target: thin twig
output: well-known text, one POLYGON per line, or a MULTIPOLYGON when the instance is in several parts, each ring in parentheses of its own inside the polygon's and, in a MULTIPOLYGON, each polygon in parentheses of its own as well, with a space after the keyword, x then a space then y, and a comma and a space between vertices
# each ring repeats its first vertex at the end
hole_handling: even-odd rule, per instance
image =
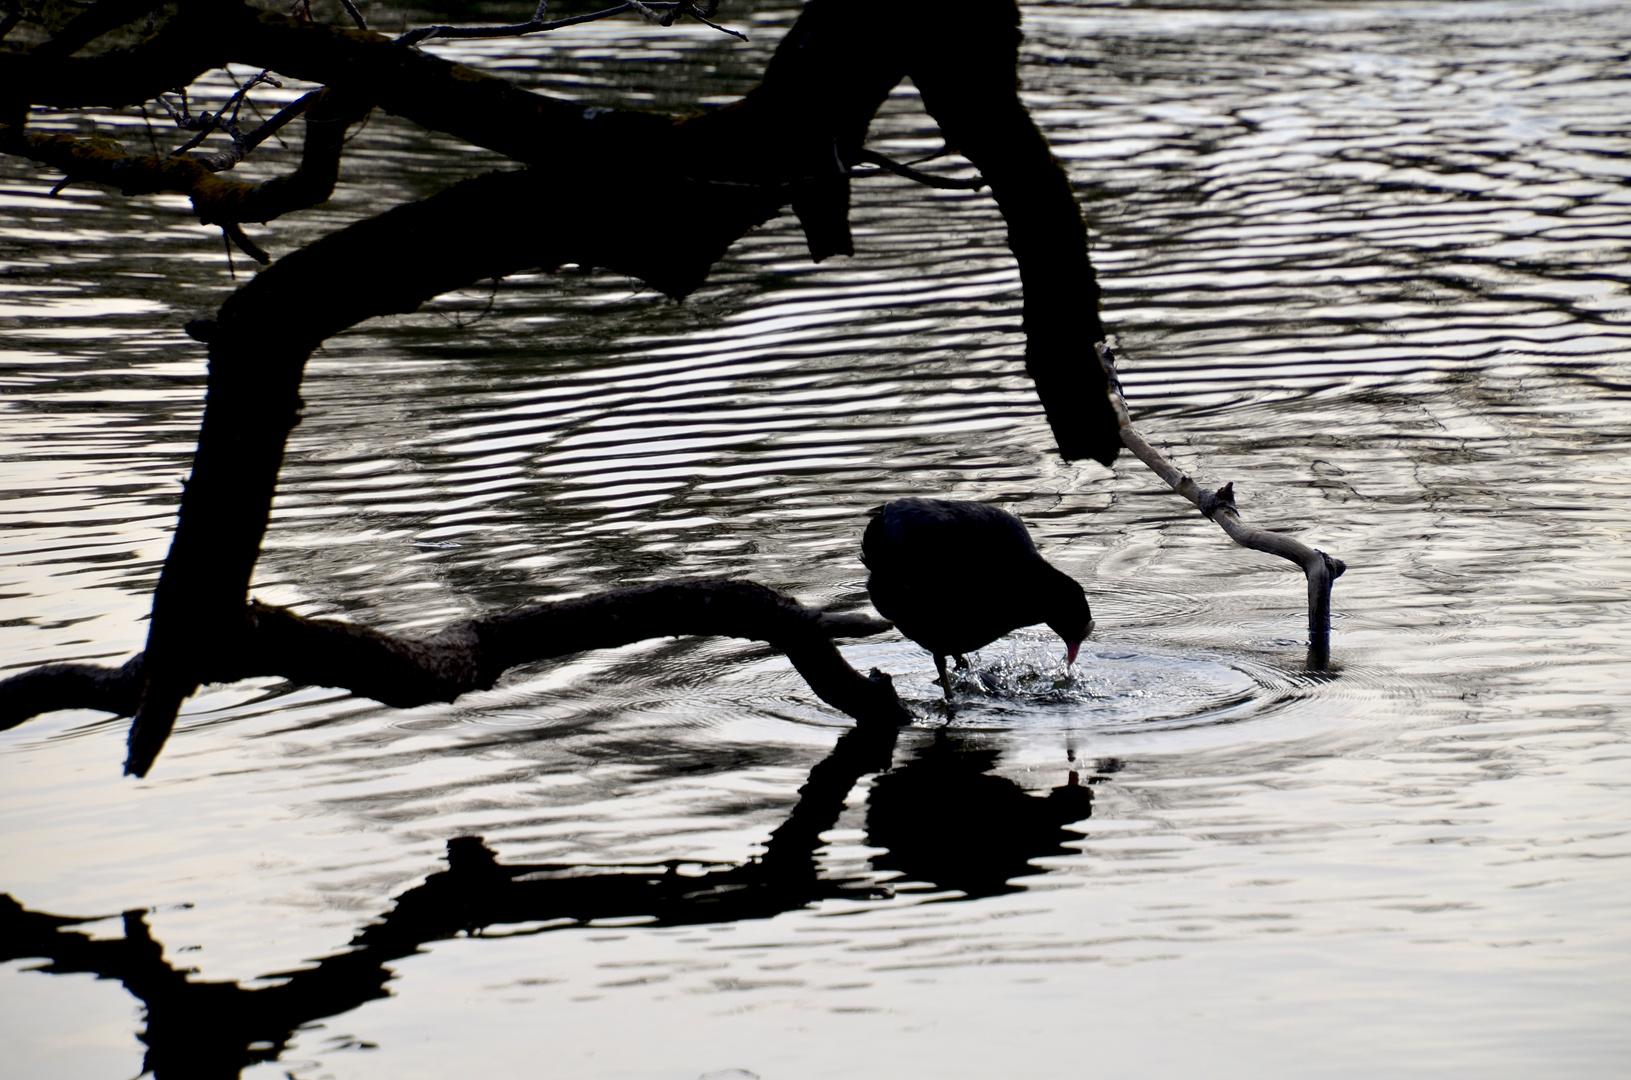
POLYGON ((226 237, 248 256, 263 265, 269 265, 272 261, 271 256, 258 246, 243 232, 239 224, 234 222, 224 222, 221 226, 226 237))
POLYGON ((906 164, 898 162, 874 151, 862 150, 856 156, 857 160, 878 166, 878 170, 851 170, 847 175, 856 178, 872 175, 879 171, 887 171, 929 186, 945 189, 980 190, 988 185, 983 175, 968 179, 946 178, 923 172, 906 164))
MULTIPOLYGON (((211 134, 220 129, 233 138, 236 150, 243 138, 237 123, 245 96, 255 86, 264 83, 281 88, 281 83, 264 70, 245 82, 216 113, 203 112, 197 118, 189 115, 185 93, 182 98, 182 109, 178 115, 161 96, 158 100, 169 112, 176 125, 186 130, 196 130, 198 134, 171 152, 170 157, 177 157, 198 146, 211 134), (231 116, 226 115, 231 108, 231 116)), ((214 157, 223 159, 224 163, 213 167, 216 172, 237 163, 247 152, 247 148, 233 156, 232 152, 214 157)))
POLYGON ((667 26, 680 15, 689 15, 715 29, 744 41, 748 40, 746 35, 711 22, 705 15, 712 14, 713 4, 699 12, 690 1, 645 3, 640 0, 627 0, 617 6, 590 13, 549 22, 545 21, 546 4, 540 4, 534 18, 525 23, 482 27, 460 27, 448 25, 421 27, 407 32, 396 39, 398 44, 415 46, 433 38, 466 39, 514 37, 546 32, 583 23, 600 20, 633 11, 655 23, 667 26), (666 17, 658 12, 670 12, 666 17))
POLYGON ((151 118, 148 113, 144 104, 138 104, 138 108, 143 119, 149 139, 151 148, 154 156, 158 156, 159 152, 156 139, 156 135, 153 129, 151 118))
POLYGON ((1107 344, 1100 342, 1095 348, 1107 376, 1109 399, 1117 417, 1122 444, 1157 474, 1170 488, 1190 501, 1202 514, 1220 526, 1239 545, 1282 557, 1301 566, 1307 579, 1309 631, 1308 667, 1317 671, 1326 667, 1329 660, 1331 583, 1347 569, 1344 562, 1284 534, 1268 531, 1248 524, 1239 517, 1231 482, 1216 491, 1199 487, 1192 478, 1180 471, 1145 441, 1133 425, 1116 371, 1114 357, 1107 344))
POLYGON ((236 115, 226 131, 234 138, 232 146, 213 155, 194 157, 213 172, 230 170, 264 141, 306 111, 323 91, 315 90, 309 92, 277 113, 246 135, 237 127, 236 115))
POLYGON ((352 19, 359 30, 367 31, 369 29, 364 18, 352 0, 340 0, 341 5, 352 19))
POLYGON ((172 150, 168 156, 173 157, 178 157, 200 145, 208 136, 221 126, 222 120, 221 114, 205 112, 197 118, 197 134, 186 142, 172 150))
POLYGON ((711 21, 717 10, 719 0, 708 0, 699 12, 693 0, 685 5, 685 13, 708 26, 721 32, 728 34, 745 42, 749 40, 745 34, 734 31, 711 21))

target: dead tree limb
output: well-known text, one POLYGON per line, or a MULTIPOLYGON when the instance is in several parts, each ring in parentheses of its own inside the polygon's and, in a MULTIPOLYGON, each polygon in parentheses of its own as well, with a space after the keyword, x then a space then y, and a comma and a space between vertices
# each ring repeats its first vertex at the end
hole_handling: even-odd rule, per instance
MULTIPOLYGON (((59 133, 24 132, 15 127, 0 127, 0 151, 28 158, 66 173, 68 181, 99 183, 119 189, 124 195, 171 193, 187 195, 201 224, 265 222, 327 201, 336 182, 346 131, 366 114, 369 103, 340 91, 314 91, 272 119, 285 123, 303 110, 306 114, 306 134, 300 166, 288 174, 259 183, 244 183, 219 175, 215 160, 191 156, 132 155, 105 138, 82 139, 59 133)), ((271 131, 252 133, 264 139, 271 131)))
POLYGON ((341 5, 359 30, 364 31, 369 30, 366 20, 355 5, 354 0, 340 0, 341 5))
POLYGON ((155 7, 150 0, 99 0, 61 29, 55 36, 34 50, 35 55, 48 58, 53 57, 66 58, 104 34, 145 16, 155 7))
POLYGON ((1231 482, 1216 490, 1202 488, 1148 444, 1133 425, 1115 368, 1115 359, 1109 347, 1102 342, 1096 347, 1107 378, 1109 398, 1117 416, 1122 444, 1157 474, 1171 489, 1191 502, 1203 515, 1217 524, 1239 545, 1278 556, 1299 565, 1307 579, 1309 640, 1307 665, 1312 670, 1323 670, 1329 662, 1331 584, 1346 571, 1345 562, 1282 533, 1273 532, 1248 524, 1239 517, 1231 482))
POLYGON ((857 155, 860 161, 877 166, 876 170, 853 170, 848 174, 853 178, 860 178, 880 172, 889 172, 928 186, 944 189, 957 189, 977 191, 988 185, 982 176, 967 179, 944 177, 924 172, 904 163, 898 162, 874 151, 864 151, 857 155))
MULTIPOLYGON (((524 270, 574 263, 626 273, 677 299, 696 289, 732 243, 790 203, 804 224, 812 258, 853 251, 847 221, 850 167, 864 160, 867 126, 894 86, 910 76, 952 146, 979 168, 1007 222, 1024 289, 1026 363, 1064 457, 1112 461, 1121 445, 1092 343, 1103 337, 1084 224, 1068 182, 1017 94, 1018 10, 1012 0, 963 0, 954 19, 929 0, 812 0, 776 51, 761 85, 736 104, 681 121, 649 114, 599 110, 540 94, 362 31, 315 25, 225 0, 185 0, 155 34, 133 49, 47 58, 0 49, 0 118, 31 106, 136 105, 230 61, 324 85, 344 102, 373 104, 531 166, 482 176, 335 233, 279 260, 188 331, 211 347, 204 421, 174 538, 155 596, 132 740, 161 746, 182 700, 224 663, 243 615, 289 432, 298 423, 306 358, 325 339, 370 317, 409 312, 438 294, 524 270), (668 198, 632 201, 624 195, 635 178, 664 177, 668 198), (571 214, 539 214, 544 206, 573 208, 571 214)), ((246 185, 233 185, 201 219, 227 225, 264 218, 246 185)), ((37 154, 62 152, 84 169, 83 149, 23 131, 20 118, 5 137, 37 154)), ((117 153, 101 182, 118 183, 113 165, 150 184, 135 160, 117 153)), ((191 165, 196 183, 232 184, 194 161, 174 158, 165 168, 191 165)), ((308 154, 313 145, 319 101, 308 116, 308 154)), ((110 1, 108 17, 135 9, 110 1)))
POLYGON ((606 9, 552 21, 546 19, 547 1, 540 4, 533 18, 524 23, 487 26, 466 26, 436 25, 417 28, 396 38, 398 44, 417 45, 434 38, 457 39, 477 39, 528 36, 593 21, 597 21, 633 11, 662 26, 670 26, 681 16, 690 16, 714 29, 743 41, 748 41, 747 35, 709 21, 718 0, 699 10, 688 0, 676 2, 645 2, 631 0, 606 9))
POLYGON ((89 664, 52 664, 33 669, 0 681, 0 730, 6 730, 42 713, 68 709, 90 709, 125 716, 133 715, 139 705, 145 681, 143 673, 144 655, 139 653, 121 667, 115 668, 89 664))
MULTIPOLYGON (((277 607, 252 602, 235 623, 231 635, 196 673, 202 681, 224 682, 259 676, 280 676, 296 684, 339 687, 399 709, 454 700, 465 693, 492 688, 504 672, 520 664, 659 637, 699 635, 738 637, 763 641, 784 653, 819 698, 865 725, 901 725, 912 720, 885 675, 861 676, 833 646, 833 638, 869 636, 887 630, 891 624, 860 615, 827 615, 753 582, 712 579, 639 586, 520 609, 510 613, 458 623, 425 638, 406 638, 335 620, 304 618, 277 607)), ((143 654, 116 669, 90 665, 51 665, 0 681, 0 730, 15 726, 39 712, 78 707, 129 715, 137 713, 146 683, 143 654)), ((169 735, 169 725, 136 724, 131 731, 127 772, 144 776, 169 735)))

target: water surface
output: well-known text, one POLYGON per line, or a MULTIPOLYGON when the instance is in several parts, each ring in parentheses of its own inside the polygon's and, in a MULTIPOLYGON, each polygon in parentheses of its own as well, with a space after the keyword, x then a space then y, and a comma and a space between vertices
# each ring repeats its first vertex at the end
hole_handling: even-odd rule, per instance
MULTIPOLYGON (((1303 670, 1303 583, 1288 565, 1233 546, 1135 462, 1062 464, 1022 369, 1018 278, 990 197, 878 178, 856 183, 857 256, 812 266, 790 216, 745 237, 683 306, 606 273, 521 275, 334 338, 314 358, 254 593, 263 600, 405 632, 536 600, 674 576, 743 574, 833 609, 866 606, 857 543, 867 507, 906 493, 987 499, 1021 513, 1052 560, 1087 583, 1099 627, 1075 681, 1059 687, 1059 647, 1039 629, 984 649, 949 721, 926 653, 894 638, 846 646, 854 665, 888 670, 924 718, 894 749, 895 772, 863 775, 818 854, 824 879, 868 886, 771 916, 687 925, 516 923, 428 943, 387 963, 389 994, 316 1017, 245 1077, 536 1075, 589 1078, 1135 1076, 1613 1076, 1631 1054, 1631 715, 1631 548, 1631 153, 1623 119, 1631 20, 1620 2, 1388 2, 1026 6, 1026 99, 1079 190, 1140 427, 1208 485, 1233 480, 1245 515, 1342 556, 1331 672, 1303 670), (1093 790, 1092 814, 993 889, 957 888, 886 844, 879 801, 980 858, 968 818, 898 777, 932 776, 937 753, 1040 797, 1077 774, 1093 790)), ((501 862, 702 874, 756 857, 849 722, 819 703, 780 656, 743 642, 670 639, 515 670, 495 691, 409 711, 267 679, 204 690, 146 781, 119 777, 125 724, 88 712, 50 714, 0 736, 0 887, 28 910, 85 918, 137 910, 174 968, 253 990, 344 949, 446 863, 450 838, 480 836, 501 862)), ((181 201, 72 188, 12 163, 0 189, 1 662, 121 661, 138 648, 201 411, 204 351, 178 329, 233 287, 219 236, 192 223, 181 201)), ((446 52, 583 101, 703 109, 743 92, 795 12, 762 7, 743 47, 701 30, 597 23, 542 41, 464 42, 446 52)), ((3 967, 5 1076, 129 1077, 142 1069, 142 1004, 117 981, 38 973, 26 958, 3 967)), ((495 162, 377 116, 359 138, 334 203, 256 234, 273 253, 495 162)), ((891 97, 870 144, 900 157, 933 151, 939 139, 908 84, 891 97)), ((140 116, 106 117, 123 139, 146 139, 140 116)), ((118 917, 76 928, 102 940, 128 934, 118 917)))

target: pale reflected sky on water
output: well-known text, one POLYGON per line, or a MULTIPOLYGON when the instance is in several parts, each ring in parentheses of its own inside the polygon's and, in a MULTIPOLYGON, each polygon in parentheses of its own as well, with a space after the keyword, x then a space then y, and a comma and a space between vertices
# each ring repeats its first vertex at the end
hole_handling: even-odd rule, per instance
MULTIPOLYGON (((1609 1076, 1631 1055, 1628 547, 1631 193, 1623 103, 1631 24, 1621 3, 1379 3, 1242 7, 1040 5, 1026 9, 1025 94, 1081 195, 1140 427, 1207 484, 1233 480, 1245 514, 1342 556, 1332 674, 1302 671, 1302 586, 1294 571, 1228 543, 1130 459, 1109 470, 1059 461, 1020 362, 1017 278, 990 198, 882 179, 856 184, 857 257, 811 266, 790 217, 746 237, 681 307, 610 275, 529 275, 477 290, 341 335, 315 356, 255 591, 261 599, 401 630, 585 590, 671 576, 740 573, 832 607, 865 604, 858 543, 865 508, 907 492, 998 500, 1026 517, 1046 554, 1087 583, 1099 629, 1069 693, 1037 691, 1059 650, 1037 631, 982 652, 997 692, 969 698, 956 724, 1000 776, 1038 795, 1065 782, 1072 754, 1096 799, 1068 853, 1039 857, 1021 889, 971 900, 889 868, 868 820, 876 776, 862 778, 821 852, 822 872, 891 887, 891 899, 830 900, 768 919, 696 926, 497 927, 390 962, 390 995, 318 1020, 252 1077, 444 1077, 455 1071, 593 1078, 1061 1077, 1108 1069, 1145 1077, 1609 1076)), ((55 713, 0 735, 0 888, 29 910, 86 918, 140 909, 171 966, 244 986, 336 953, 443 863, 448 839, 479 834, 505 863, 740 863, 757 854, 848 722, 823 708, 781 658, 742 642, 660 641, 529 668, 458 704, 403 711, 267 679, 204 691, 146 781, 120 778, 124 726, 89 713, 55 713)), ((201 408, 202 350, 179 331, 232 286, 219 243, 178 202, 70 188, 11 164, 0 188, 0 546, 0 654, 8 668, 76 658, 120 662, 137 648, 201 408)), ((469 43, 449 51, 595 103, 638 83, 675 111, 743 91, 790 16, 765 10, 742 48, 701 33, 602 23, 544 42, 469 43), (717 88, 676 78, 699 54, 720 67, 717 88)), ((35 973, 20 959, 0 971, 5 1076, 128 1077, 141 1070, 141 1005, 116 981, 35 973)), ((332 206, 256 234, 273 253, 489 162, 376 117, 332 206)), ((882 640, 846 647, 856 667, 882 666, 927 718, 895 748, 896 776, 933 745, 933 665, 910 643, 882 640)), ((891 99, 869 145, 907 157, 935 139, 909 85, 891 99)), ((118 918, 79 929, 116 939, 118 918)))

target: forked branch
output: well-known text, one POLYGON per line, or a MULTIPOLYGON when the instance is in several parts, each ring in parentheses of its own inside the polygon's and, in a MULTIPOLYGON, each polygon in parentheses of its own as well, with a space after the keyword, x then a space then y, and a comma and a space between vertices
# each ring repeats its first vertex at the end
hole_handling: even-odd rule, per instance
POLYGON ((216 155, 141 155, 125 153, 120 145, 104 138, 78 138, 62 133, 26 132, 17 127, 0 125, 0 152, 25 157, 65 172, 65 183, 97 183, 116 188, 128 195, 165 192, 187 195, 201 224, 234 225, 245 222, 262 222, 327 201, 335 185, 347 130, 368 112, 368 101, 326 88, 305 95, 255 131, 236 140, 233 149, 216 155), (236 181, 219 174, 272 133, 301 113, 308 117, 301 164, 292 172, 256 184, 236 181))
POLYGON ((1284 558, 1302 567, 1307 581, 1309 632, 1308 666, 1316 671, 1327 667, 1329 658, 1331 584, 1347 569, 1344 562, 1282 533, 1271 532, 1249 524, 1239 517, 1231 482, 1216 491, 1200 487, 1193 479, 1176 468, 1144 440, 1131 421, 1110 348, 1102 341, 1096 347, 1107 378, 1109 398, 1117 417, 1122 444, 1157 474, 1173 490, 1190 501, 1202 514, 1219 525, 1237 544, 1284 558))

